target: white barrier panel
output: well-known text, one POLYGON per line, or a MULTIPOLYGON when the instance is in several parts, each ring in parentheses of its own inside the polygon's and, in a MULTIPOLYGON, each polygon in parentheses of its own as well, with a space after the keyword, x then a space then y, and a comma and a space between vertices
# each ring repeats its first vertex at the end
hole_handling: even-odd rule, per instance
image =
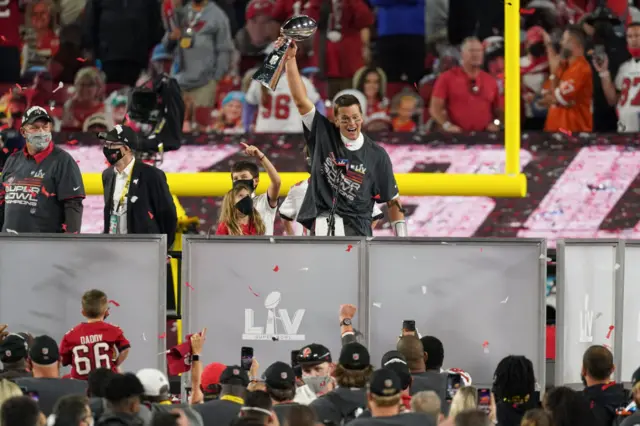
POLYGON ((627 241, 623 243, 625 247, 624 252, 624 272, 623 305, 623 312, 622 314, 623 322, 620 326, 616 325, 618 331, 622 330, 622 335, 621 342, 622 347, 620 371, 621 381, 630 381, 632 375, 640 364, 640 241, 627 241))
POLYGON ((557 244, 557 282, 556 377, 555 382, 570 385, 581 384, 581 369, 584 352, 592 345, 607 345, 614 352, 614 360, 620 360, 620 355, 615 340, 615 334, 611 327, 616 324, 616 291, 621 288, 621 254, 618 240, 559 240, 557 244))
POLYGON ((311 343, 321 343, 329 347, 333 357, 337 359, 341 346, 339 322, 339 305, 348 303, 359 305, 359 289, 361 270, 364 264, 363 247, 364 239, 334 238, 205 237, 188 235, 183 238, 183 326, 184 334, 197 332, 205 327, 209 329, 203 356, 207 363, 217 361, 228 365, 240 363, 241 347, 251 347, 263 370, 277 360, 290 360, 291 352, 311 343))
POLYGON ((166 330, 166 236, 125 236, 50 234, 13 235, 0 234, 0 322, 9 324, 12 331, 32 333, 36 336, 46 334, 60 342, 64 334, 72 328, 85 320, 81 313, 81 299, 84 292, 91 289, 105 290, 109 299, 116 301, 120 306, 111 306, 108 322, 121 325, 125 335, 131 342, 131 352, 123 367, 126 371, 136 371, 141 368, 152 367, 166 371, 164 351, 165 340, 157 338, 166 330))
POLYGON ((493 381, 493 373, 499 361, 510 354, 525 355, 533 362, 537 379, 543 388, 545 379, 545 310, 546 248, 543 240, 495 240, 454 239, 450 240, 377 238, 369 242, 369 275, 370 345, 373 363, 379 366, 381 355, 394 348, 404 320, 414 320, 421 335, 434 335, 442 341, 445 349, 445 368, 461 368, 470 373, 475 384, 490 385, 493 381))

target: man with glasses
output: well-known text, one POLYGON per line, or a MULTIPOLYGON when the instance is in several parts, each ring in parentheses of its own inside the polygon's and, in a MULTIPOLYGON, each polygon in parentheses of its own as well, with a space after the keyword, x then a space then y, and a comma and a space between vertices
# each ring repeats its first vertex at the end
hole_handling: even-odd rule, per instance
MULTIPOLYGON (((385 150, 360 131, 363 123, 362 106, 354 95, 340 95, 334 102, 334 124, 318 112, 308 96, 296 62, 297 47, 293 42, 285 55, 288 83, 295 104, 302 118, 306 142, 312 159, 309 186, 296 220, 306 228, 310 229, 318 236, 371 236, 372 213, 374 202, 387 203, 390 221, 396 236, 407 236, 404 211, 399 202, 399 194, 390 159, 385 150)), ((285 41, 281 38, 275 43, 279 47, 285 41)))
POLYGON ((52 140, 52 119, 44 108, 33 106, 24 115, 20 131, 26 142, 24 149, 13 154, 7 159, 0 180, 2 184, 0 191, 0 224, 2 232, 17 233, 80 233, 85 193, 82 178, 78 165, 69 153, 55 146, 52 140))
POLYGON ((461 49, 461 66, 447 71, 441 74, 436 81, 430 103, 429 114, 445 132, 454 133, 477 131, 485 131, 496 132, 500 130, 499 124, 502 120, 503 112, 500 105, 500 95, 496 79, 482 69, 484 62, 484 52, 482 44, 476 37, 469 37, 463 43, 461 49))

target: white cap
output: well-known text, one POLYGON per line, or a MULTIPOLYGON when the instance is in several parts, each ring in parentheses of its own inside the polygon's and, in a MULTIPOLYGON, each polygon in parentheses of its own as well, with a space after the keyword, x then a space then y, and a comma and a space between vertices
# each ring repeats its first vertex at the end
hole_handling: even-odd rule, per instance
POLYGON ((136 375, 144 387, 144 395, 151 397, 158 397, 168 393, 169 389, 169 382, 165 374, 158 370, 150 368, 138 370, 136 375))

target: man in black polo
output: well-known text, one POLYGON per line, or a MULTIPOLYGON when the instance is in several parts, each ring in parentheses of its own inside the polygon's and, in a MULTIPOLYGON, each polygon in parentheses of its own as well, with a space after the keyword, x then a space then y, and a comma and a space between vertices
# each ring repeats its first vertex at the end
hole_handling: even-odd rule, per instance
POLYGON ((17 233, 80 233, 85 193, 81 174, 77 164, 70 154, 54 145, 52 139, 52 119, 44 108, 34 106, 27 110, 24 116, 20 132, 27 142, 24 149, 11 155, 6 161, 0 180, 3 186, 0 190, 0 222, 2 232, 17 233))

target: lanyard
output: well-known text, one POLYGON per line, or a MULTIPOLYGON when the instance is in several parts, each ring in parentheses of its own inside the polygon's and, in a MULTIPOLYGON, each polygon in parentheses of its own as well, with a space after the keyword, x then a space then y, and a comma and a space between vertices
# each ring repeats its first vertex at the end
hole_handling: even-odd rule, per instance
POLYGON ((187 31, 190 32, 195 25, 199 20, 202 15, 203 11, 203 10, 198 11, 194 16, 194 10, 190 8, 188 18, 189 23, 187 31))
POLYGON ((241 405, 245 404, 244 403, 244 399, 231 395, 225 395, 220 398, 220 400, 230 401, 241 405))
POLYGON ((129 189, 131 180, 132 172, 133 171, 131 171, 123 188, 122 193, 120 197, 120 199, 115 209, 114 213, 118 213, 121 208, 123 205, 125 199, 128 194, 129 189))

